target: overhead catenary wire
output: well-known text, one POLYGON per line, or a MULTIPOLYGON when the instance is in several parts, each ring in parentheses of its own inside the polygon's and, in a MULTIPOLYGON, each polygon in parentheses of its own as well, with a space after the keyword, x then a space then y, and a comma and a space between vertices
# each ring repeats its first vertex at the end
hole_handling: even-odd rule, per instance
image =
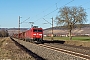
POLYGON ((44 17, 45 17, 54 12, 59 9, 55 9, 57 10, 54 10, 51 12, 38 19, 33 22, 36 22, 44 17))
POLYGON ((47 20, 43 18, 46 22, 52 25, 53 24, 47 21, 47 20))
POLYGON ((28 20, 29 19, 30 19, 30 17, 28 18, 22 22, 19 24, 26 23, 24 22, 28 20))
MULTIPOLYGON (((54 12, 55 11, 58 10, 57 9, 47 14, 47 15, 43 16, 44 17, 54 12)), ((67 3, 64 6, 74 1, 74 0, 71 1, 67 3)), ((45 18, 43 18, 44 20, 50 24, 45 18)), ((90 8, 85 9, 86 10, 90 9, 90 8)), ((83 6, 83 4, 81 6, 83 6)), ((84 4, 86 4, 84 3, 84 4)), ((87 2, 88 3, 88 2, 87 2)))
MULTIPOLYGON (((57 3, 56 5, 56 9, 49 13, 40 18, 33 22, 36 22, 41 19, 43 18, 45 21, 52 25, 52 24, 42 17, 45 17, 54 12, 58 10, 60 8, 57 7, 57 3)), ((65 4, 64 6, 69 4, 70 3, 74 1, 75 0, 71 0, 71 1, 65 4)), ((54 20, 53 19, 53 21, 54 21, 54 20)))
MULTIPOLYGON (((42 19, 51 14, 59 9, 57 6, 57 3, 60 3, 58 2, 56 3, 52 6, 56 5, 56 9, 46 14, 38 19, 34 21, 34 23, 41 19, 42 19)), ((61 7, 65 6, 73 2, 74 1, 76 0, 71 0, 71 1, 67 3, 62 6, 61 7)), ((42 12, 44 12, 51 8, 50 6, 49 8, 48 8, 44 11, 42 12)), ((40 15, 41 14, 37 14, 36 16, 40 15)), ((79 6, 81 6, 85 5, 83 4, 81 5, 79 6)), ((88 8, 85 10, 89 9, 90 9, 90 8, 88 8)), ((25 19, 24 23, 26 21, 25 19)), ((88 2, 87 1, 87 3, 88 3, 88 2)), ((35 17, 35 16, 34 15, 34 17, 35 17)), ((32 17, 31 16, 31 18, 32 18, 32 17)))
MULTIPOLYGON (((57 1, 54 5, 53 5, 49 7, 43 11, 41 13, 43 13, 48 10, 52 7, 56 5, 56 9, 57 7, 58 9, 57 4, 58 3, 62 0, 57 1)), ((38 14, 33 17, 38 16, 40 15, 40 13, 38 14)), ((33 18, 32 16, 31 19, 33 18)))
POLYGON ((65 6, 74 1, 75 0, 71 0, 71 1, 65 4, 64 6, 65 6))
MULTIPOLYGON (((19 24, 26 23, 25 21, 29 19, 30 19, 30 17, 28 18, 19 24)), ((58 2, 62 0, 60 0, 55 4, 52 6, 57 5, 56 6, 58 9, 57 4, 58 2)), ((42 12, 44 12, 51 8, 53 6, 50 7, 48 8, 44 11, 42 12)), ((37 16, 40 14, 36 15, 37 16)), ((40 19, 41 19, 41 18, 40 17, 40 19)))
MULTIPOLYGON (((54 12, 58 10, 59 8, 56 8, 56 9, 49 13, 38 19, 33 22, 36 22, 44 17, 45 17, 54 12)), ((71 0, 71 1, 65 4, 64 5, 64 6, 69 4, 75 0, 71 0)), ((55 6, 57 7, 57 5, 55 6)))
MULTIPOLYGON (((58 10, 60 8, 57 7, 57 3, 59 3, 59 1, 62 1, 60 0, 56 3, 53 6, 56 5, 56 9, 51 12, 36 20, 34 22, 38 21, 38 20, 42 19, 44 17, 48 16, 50 14, 58 10)), ((65 5, 69 4, 69 3, 73 2, 74 0, 71 0, 70 2, 66 3, 65 5)), ((26 20, 30 19, 30 17, 22 22, 20 24, 24 23, 26 20)), ((45 11, 42 11, 44 12, 51 8, 52 6, 46 9, 45 11)), ((37 14, 36 16, 38 16, 37 14)))

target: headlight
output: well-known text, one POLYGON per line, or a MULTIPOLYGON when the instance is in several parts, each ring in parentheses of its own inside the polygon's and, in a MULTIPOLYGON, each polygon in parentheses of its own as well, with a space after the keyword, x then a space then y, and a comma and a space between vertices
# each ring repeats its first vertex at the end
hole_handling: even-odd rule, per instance
POLYGON ((38 34, 41 35, 43 34, 38 34))
POLYGON ((37 34, 32 34, 35 35, 37 34))

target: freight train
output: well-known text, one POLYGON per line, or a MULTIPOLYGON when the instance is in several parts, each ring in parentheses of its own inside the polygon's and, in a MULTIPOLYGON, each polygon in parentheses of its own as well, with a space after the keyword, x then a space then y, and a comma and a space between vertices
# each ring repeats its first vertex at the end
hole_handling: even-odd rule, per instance
POLYGON ((13 34, 13 37, 16 38, 26 41, 33 42, 37 42, 41 43, 43 40, 43 29, 41 28, 36 27, 38 26, 33 26, 33 27, 26 31, 18 34, 13 34))

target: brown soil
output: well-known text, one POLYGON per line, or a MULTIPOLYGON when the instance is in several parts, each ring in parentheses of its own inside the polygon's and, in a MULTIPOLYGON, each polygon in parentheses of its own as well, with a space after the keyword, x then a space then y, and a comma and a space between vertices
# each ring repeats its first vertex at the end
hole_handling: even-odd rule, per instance
POLYGON ((21 49, 17 46, 15 44, 9 37, 4 37, 6 38, 0 38, 0 60, 35 60, 35 58, 34 58, 21 49))

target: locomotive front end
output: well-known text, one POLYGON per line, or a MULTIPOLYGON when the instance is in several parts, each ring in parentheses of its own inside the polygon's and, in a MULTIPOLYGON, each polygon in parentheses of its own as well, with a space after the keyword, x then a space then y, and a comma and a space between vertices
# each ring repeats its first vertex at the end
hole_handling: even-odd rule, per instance
POLYGON ((36 28, 38 29, 33 29, 33 40, 36 41, 42 41, 43 39, 43 29, 41 28, 36 28))

